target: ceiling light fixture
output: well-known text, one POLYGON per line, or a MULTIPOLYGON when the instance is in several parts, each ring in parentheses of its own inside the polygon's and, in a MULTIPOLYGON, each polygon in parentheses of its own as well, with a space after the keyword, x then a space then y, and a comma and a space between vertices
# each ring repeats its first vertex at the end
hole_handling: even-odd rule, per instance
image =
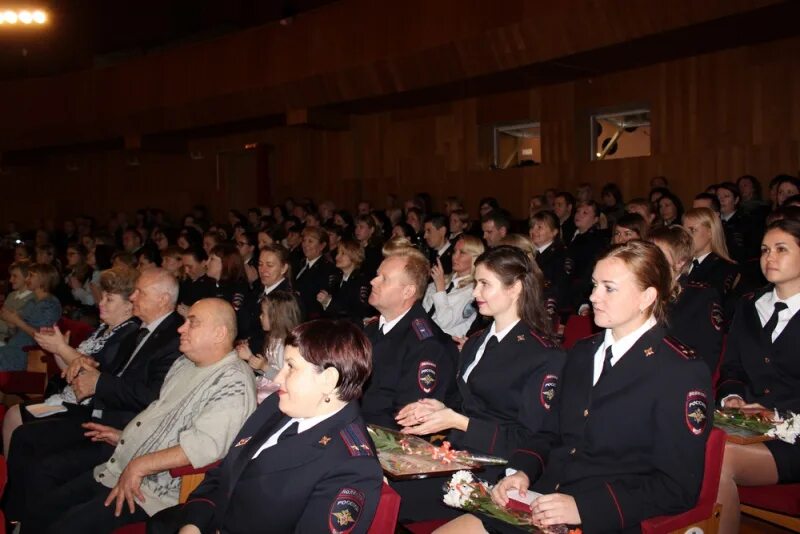
POLYGON ((18 11, 7 9, 5 10, 0 10, 0 25, 15 25, 19 24, 26 25, 44 25, 48 20, 48 14, 42 10, 38 9, 32 11, 27 9, 18 11))

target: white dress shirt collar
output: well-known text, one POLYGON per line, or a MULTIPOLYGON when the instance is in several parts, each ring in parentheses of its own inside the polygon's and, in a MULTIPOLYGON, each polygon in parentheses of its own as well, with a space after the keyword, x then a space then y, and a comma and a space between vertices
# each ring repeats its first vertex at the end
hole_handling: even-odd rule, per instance
POLYGON ((410 311, 411 307, 410 307, 391 321, 387 321, 383 315, 380 316, 379 323, 379 329, 381 329, 384 335, 388 334, 390 330, 399 323, 407 314, 410 311))
POLYGON ((597 382, 602 372, 606 349, 610 346, 613 354, 610 363, 613 366, 628 352, 639 339, 643 335, 657 324, 656 319, 651 316, 637 329, 618 340, 615 340, 611 329, 605 329, 604 343, 600 346, 595 354, 594 363, 594 378, 593 383, 597 382))

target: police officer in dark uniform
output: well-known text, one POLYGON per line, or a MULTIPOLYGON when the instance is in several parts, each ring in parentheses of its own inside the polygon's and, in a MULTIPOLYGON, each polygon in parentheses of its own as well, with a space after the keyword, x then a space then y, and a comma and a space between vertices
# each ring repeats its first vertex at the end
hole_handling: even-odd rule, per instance
POLYGON ((718 370, 721 353, 725 322, 721 300, 717 291, 706 284, 688 281, 685 275, 692 258, 692 237, 684 228, 674 225, 670 227, 661 227, 651 231, 650 238, 662 251, 670 264, 673 274, 678 280, 680 291, 675 301, 671 303, 668 309, 668 329, 670 334, 695 350, 696 355, 706 362, 713 376, 718 370))
POLYGON ((426 247, 426 254, 431 265, 436 265, 437 261, 441 263, 444 274, 450 274, 452 271, 452 257, 454 249, 454 245, 448 239, 448 223, 447 218, 444 214, 436 213, 426 217, 423 227, 424 231, 423 235, 426 247))
POLYGON ((331 292, 338 283, 341 274, 338 270, 324 255, 324 251, 327 246, 328 240, 327 232, 318 227, 308 227, 303 230, 302 245, 305 258, 305 262, 295 276, 293 287, 299 293, 307 319, 321 318, 324 310, 316 298, 320 291, 331 292))
MULTIPOLYGON (((447 432, 447 438, 455 448, 508 458, 514 450, 530 441, 542 427, 554 399, 564 361, 564 354, 552 338, 550 318, 544 306, 541 276, 531 259, 521 250, 510 246, 500 246, 483 253, 476 261, 476 296, 480 313, 494 319, 489 328, 469 338, 460 352, 457 383, 458 393, 447 406, 438 401, 427 399, 410 404, 400 411, 397 421, 409 433, 423 435, 447 432), (495 290, 486 290, 487 286, 510 291, 514 295, 510 300, 495 290)), ((401 496, 401 519, 423 520, 455 516, 456 512, 441 505, 441 480, 392 483, 401 496)), ((503 472, 501 467, 487 467, 480 475, 493 484, 503 472)))
MULTIPOLYGON (((295 295, 303 313, 303 304, 297 294, 293 289, 290 281, 292 276, 289 251, 280 244, 275 243, 264 247, 260 250, 258 260, 258 272, 259 278, 254 282, 252 292, 247 295, 244 305, 250 317, 249 322, 254 325, 260 325, 261 301, 266 295, 274 291, 283 291, 295 295)), ((248 345, 253 354, 259 354, 263 351, 264 343, 264 331, 260 328, 252 328, 248 340, 248 345)))
MULTIPOLYGON (((717 397, 722 408, 737 408, 751 412, 800 412, 800 361, 797 357, 797 348, 800 343, 800 258, 800 222, 785 218, 769 225, 762 242, 761 270, 771 284, 739 300, 724 353, 717 397)), ((726 532, 738 532, 738 496, 736 485, 757 486, 800 482, 800 440, 793 445, 777 439, 769 442, 741 445, 727 443, 720 485, 720 502, 730 510, 722 512, 721 528, 726 532)))
POLYGON ((188 308, 199 300, 216 296, 216 285, 215 281, 206 275, 206 268, 205 263, 208 259, 208 256, 203 248, 198 244, 187 249, 182 252, 182 266, 185 276, 179 285, 179 292, 178 305, 188 308))
POLYGON ((382 262, 373 281, 369 302, 381 315, 366 325, 365 331, 373 346, 373 372, 362 401, 362 411, 367 422, 396 429, 395 416, 403 406, 423 398, 445 399, 447 395, 453 393, 457 352, 455 344, 428 316, 421 304, 430 270, 429 263, 422 253, 415 248, 407 247, 395 251, 382 262))
POLYGON ((335 318, 348 319, 359 325, 363 325, 364 319, 374 314, 374 309, 369 305, 368 300, 371 288, 369 279, 361 269, 364 259, 364 251, 356 241, 350 240, 342 240, 339 245, 336 260, 336 267, 342 272, 338 282, 332 289, 332 294, 325 291, 319 292, 318 299, 325 309, 324 315, 328 318, 335 318))
POLYGON ((732 292, 739 282, 740 274, 738 265, 728 258, 724 245, 724 233, 719 219, 715 213, 708 208, 693 208, 684 215, 684 226, 690 233, 694 240, 692 265, 688 274, 688 281, 698 283, 704 283, 716 289, 722 298, 726 299, 732 292))
MULTIPOLYGON (((508 466, 519 471, 497 483, 492 496, 499 504, 507 504, 507 490, 532 490, 544 494, 532 504, 532 520, 544 526, 580 524, 585 532, 639 532, 639 522, 653 516, 681 513, 695 505, 703 475, 706 439, 712 427, 711 387, 709 369, 660 325, 675 282, 663 254, 651 243, 633 241, 613 247, 597 264, 593 273, 596 285, 591 297, 596 324, 607 330, 577 343, 568 355, 557 396, 545 431, 539 433, 513 456, 508 466)), ((464 515, 452 523, 450 532, 471 532, 478 519, 464 515)), ((481 516, 484 523, 500 532, 519 532, 515 528, 481 516)))
POLYGON ((565 270, 570 277, 571 297, 573 310, 579 310, 581 306, 587 305, 592 286, 591 279, 592 270, 597 259, 608 247, 610 242, 610 236, 608 230, 599 228, 599 206, 594 201, 586 201, 578 204, 574 219, 577 232, 571 236, 563 236, 568 248, 568 255, 565 265, 565 270))
POLYGON ((545 296, 554 313, 558 313, 565 309, 571 311, 569 275, 566 270, 567 252, 560 235, 558 219, 552 211, 540 211, 532 216, 530 224, 529 235, 536 250, 535 260, 544 277, 544 288, 545 296))
POLYGON ((190 496, 186 504, 170 508, 155 515, 148 521, 148 533, 173 534, 186 525, 194 525, 198 532, 269 532, 278 534, 300 532, 367 533, 378 505, 382 483, 382 471, 359 410, 357 399, 370 371, 369 343, 357 326, 345 321, 318 320, 305 323, 293 329, 286 341, 286 365, 274 380, 281 384, 281 390, 264 401, 245 423, 221 465, 207 474, 204 481, 190 496))

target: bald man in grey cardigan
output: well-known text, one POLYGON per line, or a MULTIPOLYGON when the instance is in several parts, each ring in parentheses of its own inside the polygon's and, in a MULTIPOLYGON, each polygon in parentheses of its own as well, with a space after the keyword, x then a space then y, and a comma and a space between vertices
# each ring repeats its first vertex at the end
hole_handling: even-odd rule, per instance
POLYGON ((190 307, 185 324, 179 328, 181 357, 176 360, 166 377, 158 399, 131 421, 122 431, 94 423, 85 424, 88 438, 107 442, 117 447, 108 461, 60 488, 41 505, 39 510, 48 510, 45 517, 29 526, 23 523, 23 531, 99 533, 111 532, 123 525, 145 520, 151 515, 178 502, 180 480, 169 476, 169 469, 186 465, 202 467, 224 457, 234 437, 257 405, 252 370, 237 355, 233 348, 236 332, 236 316, 231 305, 220 299, 202 299, 190 307))

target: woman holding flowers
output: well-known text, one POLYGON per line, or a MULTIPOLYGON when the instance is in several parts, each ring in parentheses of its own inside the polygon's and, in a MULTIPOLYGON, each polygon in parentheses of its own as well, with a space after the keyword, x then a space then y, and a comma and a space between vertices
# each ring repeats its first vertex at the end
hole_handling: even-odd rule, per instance
MULTIPOLYGON (((605 331, 577 343, 570 351, 562 375, 557 404, 553 406, 543 430, 523 445, 512 457, 509 466, 517 471, 498 482, 491 494, 497 506, 509 504, 509 490, 517 490, 523 498, 530 489, 541 494, 531 505, 531 520, 536 526, 577 525, 586 533, 639 531, 639 522, 650 517, 683 512, 695 504, 702 480, 706 439, 711 428, 711 411, 707 404, 710 393, 710 373, 702 360, 693 358, 692 351, 667 335, 662 324, 675 284, 667 259, 655 245, 636 240, 611 248, 596 264, 592 275, 593 289, 591 296, 595 323, 605 331)), ((519 532, 516 528, 484 516, 465 515, 443 526, 439 532, 484 532, 488 529, 519 532)))
MULTIPOLYGON (((552 323, 544 307, 542 275, 534 261, 519 249, 509 246, 499 246, 480 255, 475 262, 475 288, 473 292, 480 313, 493 319, 490 327, 471 336, 461 350, 457 380, 458 394, 446 405, 435 399, 424 399, 401 408, 396 418, 404 433, 419 435, 445 433, 455 449, 466 449, 472 452, 507 457, 516 449, 531 440, 540 429, 554 402, 565 355, 553 339, 550 329, 552 323)), ((441 506, 437 509, 432 505, 441 503, 441 480, 432 483, 431 493, 423 491, 424 481, 414 481, 399 485, 403 500, 402 516, 418 519, 447 516, 451 511, 441 506)), ((481 475, 493 483, 501 473, 500 468, 488 468, 481 475)))
MULTIPOLYGON (((769 285, 741 299, 737 308, 726 345, 717 396, 723 409, 739 409, 747 414, 778 410, 784 416, 800 412, 800 361, 797 357, 797 347, 800 343, 800 318, 797 313, 800 308, 800 222, 784 218, 769 225, 762 241, 760 263, 761 269, 769 285)), ((800 481, 800 444, 775 440, 748 445, 727 443, 718 498, 723 507, 720 532, 738 532, 739 512, 737 485, 759 486, 800 481)))

